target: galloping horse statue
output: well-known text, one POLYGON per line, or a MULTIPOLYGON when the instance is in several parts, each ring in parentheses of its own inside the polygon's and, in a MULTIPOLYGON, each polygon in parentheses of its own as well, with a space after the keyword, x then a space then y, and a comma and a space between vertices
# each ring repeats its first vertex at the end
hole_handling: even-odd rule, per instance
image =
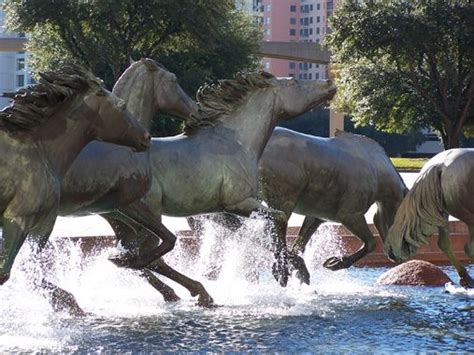
MULTIPOLYGON (((377 211, 374 217, 374 223, 382 239, 386 236, 389 228, 392 224, 397 209, 408 189, 381 146, 370 138, 341 131, 337 131, 335 138, 325 138, 304 134, 283 128, 277 127, 265 149, 259 165, 260 189, 261 198, 271 207, 283 211, 288 219, 293 212, 306 216, 290 255, 290 260, 298 271, 296 276, 302 281, 309 284, 310 274, 293 256, 304 253, 306 245, 319 226, 326 221, 338 222, 342 224, 363 241, 362 247, 353 254, 341 258, 331 257, 324 263, 324 267, 334 270, 347 268, 375 248, 375 240, 367 224, 364 215, 373 203, 377 203, 377 211)), ((227 214, 214 221, 235 230, 240 223, 227 214)))
MULTIPOLYGON (((174 245, 175 236, 161 224, 160 215, 155 215, 141 199, 148 190, 151 183, 151 171, 149 157, 149 152, 137 153, 128 148, 101 142, 92 142, 81 152, 68 171, 61 186, 60 215, 79 215, 98 213, 108 221, 114 229, 117 224, 131 225, 135 228, 144 227, 152 233, 147 236, 157 243, 157 236, 167 238, 163 244, 174 245)), ((156 112, 166 112, 188 120, 197 109, 197 105, 183 90, 178 83, 175 75, 153 60, 145 58, 131 64, 115 84, 112 92, 125 101, 128 109, 146 129, 150 129, 153 116, 156 112)), ((158 261, 161 267, 159 272, 172 279, 185 280, 191 285, 191 294, 199 295, 198 304, 206 306, 211 305, 213 301, 201 283, 192 280, 168 268, 164 261, 158 261)), ((177 298, 173 291, 146 269, 147 262, 143 262, 143 276, 165 296, 165 300, 172 301, 177 298)), ((142 241, 133 241, 134 233, 122 242, 122 246, 132 251, 142 241)), ((143 259, 153 260, 157 257, 149 253, 159 248, 151 248, 142 255, 143 259)), ((117 230, 116 236, 121 242, 124 234, 117 230)), ((122 262, 121 266, 128 266, 122 262)), ((120 263, 119 259, 114 262, 120 263)))
POLYGON ((0 192, 0 211, 3 216, 3 242, 0 253, 0 284, 5 283, 9 278, 14 261, 27 236, 33 237, 41 250, 47 242, 53 228, 58 212, 61 182, 67 170, 80 152, 90 141, 96 139, 132 147, 138 151, 143 151, 149 148, 149 134, 126 110, 125 103, 103 87, 101 81, 79 66, 69 65, 56 72, 43 73, 38 84, 18 92, 11 105, 0 112, 0 192))
MULTIPOLYGON (((197 95, 200 108, 199 113, 185 126, 186 134, 165 138, 152 139, 151 160, 153 175, 152 187, 146 196, 146 201, 158 215, 187 216, 215 212, 226 212, 248 217, 254 212, 261 213, 272 218, 275 225, 274 237, 275 241, 274 253, 276 262, 273 273, 282 285, 286 285, 288 276, 287 254, 285 229, 287 216, 280 211, 266 207, 257 200, 258 180, 258 162, 273 130, 278 121, 293 117, 332 98, 336 89, 332 82, 318 81, 300 83, 292 79, 278 79, 267 73, 238 74, 234 80, 223 80, 216 84, 201 87, 197 95)), ((114 226, 115 233, 123 235, 122 242, 134 246, 140 238, 145 238, 146 231, 140 232, 138 237, 136 226, 121 224, 114 226)), ((147 237, 138 247, 136 260, 142 260, 141 255, 156 248, 156 240, 147 237)), ((161 259, 145 266, 149 269, 158 271, 162 270, 161 259)), ((189 288, 185 279, 181 284, 189 288)))
POLYGON ((460 284, 467 288, 474 288, 474 281, 453 253, 449 237, 448 215, 456 217, 468 226, 470 238, 465 247, 465 253, 474 261, 474 149, 463 148, 465 149, 452 149, 439 153, 425 164, 412 188, 402 202, 396 214, 394 222, 385 241, 384 252, 391 260, 399 262, 404 261, 416 253, 421 244, 428 244, 427 240, 437 227, 439 233, 438 246, 448 257, 460 276, 460 284))

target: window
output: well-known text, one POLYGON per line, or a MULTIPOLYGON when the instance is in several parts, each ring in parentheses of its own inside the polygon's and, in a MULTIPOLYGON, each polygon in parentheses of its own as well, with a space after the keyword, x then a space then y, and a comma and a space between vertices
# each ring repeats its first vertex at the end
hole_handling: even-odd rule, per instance
MULTIPOLYGON (((31 76, 30 76, 29 79, 29 85, 33 85, 36 84, 36 80, 31 76)), ((31 75, 31 72, 30 74, 31 75)))
POLYGON ((289 69, 295 69, 296 67, 296 63, 294 62, 289 62, 289 69))
POLYGON ((16 78, 16 86, 19 87, 23 87, 25 84, 25 76, 23 75, 17 75, 16 78))
POLYGON ((290 37, 291 36, 295 36, 296 34, 296 30, 294 29, 290 29, 289 32, 290 37))
POLYGON ((319 73, 315 73, 315 79, 318 80, 319 78, 319 73))
POLYGON ((311 63, 309 63, 309 68, 312 69, 313 64, 311 63))
POLYGON ((17 71, 24 70, 25 68, 25 58, 17 58, 16 63, 16 69, 17 71))
POLYGON ((309 31, 309 35, 312 35, 313 33, 313 28, 310 28, 309 31))
POLYGON ((296 18, 290 18, 290 24, 295 25, 297 21, 296 22, 296 18))
POLYGON ((296 5, 291 5, 290 8, 290 12, 296 12, 296 5))
POLYGON ((269 25, 271 22, 271 18, 269 17, 265 17, 264 19, 264 23, 267 25, 269 25))
POLYGON ((303 79, 306 80, 308 79, 306 78, 308 78, 306 73, 303 74, 303 79))
POLYGON ((319 23, 320 23, 320 16, 317 16, 316 18, 316 22, 319 23))
POLYGON ((299 79, 302 79, 303 78, 302 74, 299 74, 299 79))
POLYGON ((320 10, 321 6, 320 7, 320 3, 317 3, 316 5, 316 9, 319 10, 320 10))
POLYGON ((312 11, 313 11, 313 7, 312 3, 309 7, 309 10, 312 11))
POLYGON ((309 23, 312 24, 313 24, 313 17, 310 17, 309 19, 309 23))
POLYGON ((293 73, 289 73, 289 75, 288 76, 292 78, 296 77, 295 76, 295 74, 293 73))
POLYGON ((316 34, 320 34, 320 28, 318 27, 316 27, 316 34))
POLYGON ((311 80, 312 80, 312 73, 309 73, 308 75, 308 79, 311 80))
POLYGON ((265 9, 266 9, 267 12, 271 11, 271 4, 267 4, 265 9))

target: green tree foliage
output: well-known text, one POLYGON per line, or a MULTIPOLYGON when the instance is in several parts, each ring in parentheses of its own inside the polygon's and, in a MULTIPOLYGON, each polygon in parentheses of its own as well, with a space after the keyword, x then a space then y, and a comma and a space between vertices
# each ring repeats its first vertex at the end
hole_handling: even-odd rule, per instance
POLYGON ((331 22, 333 32, 327 37, 327 42, 338 68, 339 82, 338 107, 353 116, 358 125, 373 124, 376 128, 393 132, 403 132, 410 128, 430 127, 439 131, 446 148, 458 147, 465 126, 474 124, 474 5, 468 0, 437 0, 349 1, 345 0, 335 12, 331 22))
MULTIPOLYGON (((189 93, 194 93, 200 85, 207 81, 230 77, 237 71, 257 68, 257 60, 251 55, 261 38, 260 28, 245 14, 236 10, 232 0, 49 0, 7 0, 4 6, 8 28, 12 31, 28 32, 30 36, 28 48, 32 53, 33 67, 38 71, 53 69, 63 62, 72 60, 87 66, 111 88, 124 69, 129 65, 130 58, 150 57, 159 61, 177 75, 183 88, 189 93)), ((155 127, 166 130, 161 134, 174 133, 178 121, 167 122, 157 121, 155 127)))

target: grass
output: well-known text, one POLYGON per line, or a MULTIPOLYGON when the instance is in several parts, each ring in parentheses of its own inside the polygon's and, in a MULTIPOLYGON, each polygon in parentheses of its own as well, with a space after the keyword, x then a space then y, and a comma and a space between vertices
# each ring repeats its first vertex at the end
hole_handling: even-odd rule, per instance
POLYGON ((405 170, 418 170, 422 168, 425 163, 430 159, 426 158, 390 158, 396 169, 405 170))

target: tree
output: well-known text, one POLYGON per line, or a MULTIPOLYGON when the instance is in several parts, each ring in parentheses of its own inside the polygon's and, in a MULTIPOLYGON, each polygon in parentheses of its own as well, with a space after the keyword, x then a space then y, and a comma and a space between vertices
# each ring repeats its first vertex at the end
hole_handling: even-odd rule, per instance
MULTIPOLYGON (((12 31, 28 32, 30 37, 28 48, 32 53, 33 68, 38 71, 53 69, 63 62, 71 60, 85 65, 105 81, 109 89, 128 65, 130 58, 150 57, 163 63, 166 67, 177 75, 183 88, 189 93, 195 92, 204 82, 232 76, 236 71, 256 68, 258 61, 251 55, 258 45, 261 36, 260 29, 245 13, 236 10, 232 0, 89 0, 7 0, 4 5, 7 27, 12 31)), ((160 121, 155 126, 175 130, 176 124, 160 121)))
POLYGON ((327 36, 327 44, 339 69, 338 108, 352 115, 357 124, 373 124, 376 128, 393 132, 403 132, 410 128, 433 128, 439 131, 446 149, 458 146, 465 126, 474 124, 474 7, 469 0, 395 0, 391 1, 374 0, 370 1, 345 1, 336 10, 331 20, 332 33, 327 36))

